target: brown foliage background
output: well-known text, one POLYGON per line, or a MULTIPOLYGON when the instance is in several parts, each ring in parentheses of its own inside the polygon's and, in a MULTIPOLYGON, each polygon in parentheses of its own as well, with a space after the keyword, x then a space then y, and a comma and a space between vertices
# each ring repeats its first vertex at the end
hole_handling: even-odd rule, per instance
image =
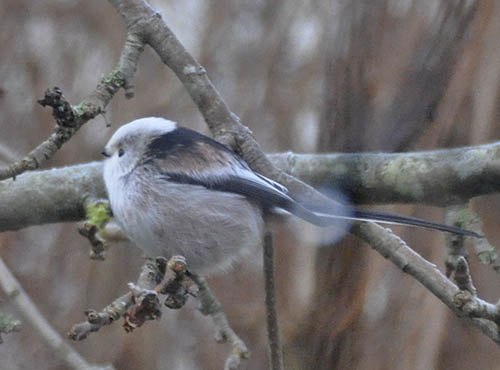
MULTIPOLYGON (((199 59, 233 111, 251 128, 266 152, 290 150, 299 152, 364 151, 406 151, 484 143, 499 139, 500 5, 497 1, 335 0, 300 1, 292 0, 235 1, 227 0, 167 2, 151 1, 190 52, 199 59)), ((493 369, 500 359, 499 347, 457 318, 425 289, 353 237, 326 248, 317 248, 301 227, 289 223, 277 231, 278 302, 287 369, 493 369)), ((122 21, 107 2, 95 0, 38 1, 10 0, 0 2, 0 147, 20 157, 49 135, 53 122, 49 111, 35 104, 46 88, 59 85, 71 102, 77 103, 93 89, 102 75, 110 71, 117 59, 125 37, 122 21)), ((124 243, 111 248, 105 263, 88 260, 88 242, 77 235, 75 223, 32 227, 19 232, 0 235, 0 253, 49 321, 62 334, 75 322, 81 321, 86 307, 101 308, 126 290, 126 282, 134 280, 142 261, 140 251, 124 243)), ((112 362, 118 369, 220 369, 229 347, 213 342, 210 322, 195 311, 193 302, 182 311, 166 311, 160 322, 149 323, 132 334, 125 334, 117 323, 73 346, 92 363, 112 362)), ((52 167, 97 160, 102 146, 118 125, 144 115, 165 116, 193 128, 206 131, 202 118, 179 82, 151 51, 146 51, 138 67, 135 99, 128 101, 121 94, 114 99, 105 117, 114 125, 109 129, 102 118, 90 122, 45 167, 52 167)), ((260 256, 227 274, 209 279, 233 325, 252 351, 252 358, 242 366, 246 369, 264 369, 267 358, 260 256)), ((61 369, 65 368, 26 323, 21 333, 7 336, 0 348, 2 369, 61 369)), ((444 264, 444 237, 438 233, 396 229, 420 253, 438 265, 444 264)), ((499 198, 493 196, 474 201, 493 243, 500 244, 498 213, 499 198)), ((498 300, 499 278, 487 267, 478 265, 472 256, 472 273, 481 296, 492 301, 498 300)), ((385 209, 441 221, 443 214, 441 209, 402 206, 385 209)), ((15 313, 2 297, 0 310, 15 313)))

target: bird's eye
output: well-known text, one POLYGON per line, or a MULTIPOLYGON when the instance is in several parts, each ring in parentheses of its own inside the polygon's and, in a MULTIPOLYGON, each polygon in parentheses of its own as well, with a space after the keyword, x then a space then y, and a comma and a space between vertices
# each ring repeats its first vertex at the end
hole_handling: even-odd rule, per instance
POLYGON ((125 154, 125 152, 123 148, 121 146, 118 151, 118 156, 121 157, 125 154))

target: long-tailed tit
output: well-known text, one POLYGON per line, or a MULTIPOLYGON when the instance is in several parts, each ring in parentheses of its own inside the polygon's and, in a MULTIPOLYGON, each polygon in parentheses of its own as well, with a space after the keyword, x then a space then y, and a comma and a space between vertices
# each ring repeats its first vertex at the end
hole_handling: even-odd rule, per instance
POLYGON ((423 227, 470 236, 479 236, 472 232, 446 225, 434 223, 419 219, 363 210, 344 205, 348 212, 332 214, 310 210, 289 196, 285 187, 251 170, 245 161, 227 147, 208 137, 189 129, 180 127, 174 122, 161 118, 151 117, 136 120, 119 128, 108 142, 103 153, 107 158, 104 164, 104 178, 113 213, 126 235, 150 256, 164 256, 181 255, 186 258, 192 271, 205 275, 229 267, 233 261, 261 246, 264 224, 263 214, 279 209, 288 212, 318 226, 326 226, 334 224, 338 218, 345 218, 423 227))

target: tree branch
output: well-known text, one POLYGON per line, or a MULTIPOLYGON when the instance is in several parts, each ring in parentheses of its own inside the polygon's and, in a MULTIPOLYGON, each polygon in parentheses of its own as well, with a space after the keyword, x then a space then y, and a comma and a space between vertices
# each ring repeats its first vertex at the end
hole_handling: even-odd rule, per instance
POLYGON ((162 257, 148 259, 142 268, 137 284, 129 283, 130 292, 118 298, 100 312, 93 310, 86 310, 87 320, 73 326, 68 335, 72 340, 85 340, 89 334, 124 317, 124 329, 129 332, 144 324, 145 320, 153 320, 161 316, 161 311, 159 295, 167 295, 163 305, 171 309, 179 309, 183 307, 189 295, 196 296, 200 303, 199 311, 204 315, 212 317, 215 328, 215 341, 222 343, 229 340, 232 350, 225 363, 224 370, 235 370, 239 367, 241 360, 249 358, 249 352, 245 344, 236 334, 230 326, 220 303, 210 289, 204 278, 192 273, 187 270, 187 261, 181 256, 173 256, 167 261, 162 257), (197 291, 193 289, 196 285, 197 291))
POLYGON ((134 26, 144 41, 152 47, 166 65, 175 73, 186 89, 202 114, 207 124, 215 138, 240 153, 251 168, 287 186, 292 194, 301 199, 307 199, 312 203, 324 205, 332 201, 313 188, 293 177, 281 171, 270 162, 248 128, 241 123, 238 116, 230 111, 227 105, 208 77, 205 69, 191 56, 162 19, 161 14, 157 12, 144 0, 109 0, 124 20, 128 28, 134 26))
POLYGON ((0 257, 0 285, 11 302, 15 305, 18 310, 37 332, 44 341, 65 364, 69 369, 82 370, 111 370, 115 369, 111 365, 101 366, 92 366, 71 347, 61 337, 52 327, 39 311, 22 287, 9 270, 0 257))
MULTIPOLYGON (((282 153, 269 155, 271 162, 292 175, 297 177, 315 187, 324 188, 337 188, 339 183, 350 182, 350 196, 359 203, 370 203, 383 204, 420 202, 428 205, 445 206, 463 203, 462 197, 475 197, 500 191, 500 143, 483 145, 455 149, 414 153, 397 153, 393 154, 375 153, 353 154, 306 154, 282 153), (400 177, 387 182, 388 177, 382 175, 384 168, 389 168, 395 163, 411 162, 416 173, 409 172, 411 183, 400 177), (478 166, 475 160, 465 161, 465 157, 476 158, 483 156, 482 170, 479 174, 473 169, 478 166), (366 176, 366 170, 373 166, 381 176, 366 176), (413 183, 422 183, 417 197, 411 195, 414 191, 413 183), (431 172, 424 170, 431 167, 431 172)), ((107 197, 101 174, 102 168, 101 161, 91 163, 23 174, 15 180, 0 181, 0 232, 16 230, 33 225, 58 222, 81 221, 85 216, 84 204, 87 198, 101 199, 107 197)))
POLYGON ((229 324, 227 317, 222 308, 221 304, 210 289, 204 278, 195 274, 190 274, 191 279, 195 282, 199 289, 200 312, 204 315, 211 316, 216 329, 215 340, 220 343, 229 341, 232 347, 232 351, 226 360, 224 370, 234 370, 238 368, 242 359, 248 359, 250 354, 245 344, 234 331, 229 324))
POLYGON ((132 82, 139 58, 144 48, 144 44, 137 35, 129 31, 126 41, 123 48, 117 68, 106 76, 102 78, 94 91, 78 105, 72 106, 66 101, 60 89, 56 87, 51 90, 47 90, 43 99, 38 101, 42 106, 50 105, 53 109, 53 115, 57 123, 51 135, 23 158, 0 170, 0 180, 13 178, 26 171, 38 169, 44 162, 52 157, 61 147, 65 143, 72 138, 83 125, 100 114, 105 113, 105 109, 112 98, 122 86, 125 90, 125 96, 130 99, 133 95, 133 86, 132 82))
POLYGON ((407 153, 363 153, 341 154, 308 154, 282 153, 269 155, 270 160, 280 169, 314 186, 329 188, 340 188, 350 195, 354 202, 360 204, 403 203, 415 203, 442 206, 464 203, 473 197, 500 192, 500 142, 489 144, 453 149, 407 153))
MULTIPOLYGON (((123 18, 129 31, 137 37, 131 42, 138 44, 142 52, 142 42, 149 44, 166 64, 176 73, 199 108, 216 139, 228 145, 240 153, 253 169, 286 185, 295 197, 310 204, 318 203, 324 206, 334 202, 311 187, 279 170, 263 153, 249 130, 239 122, 239 118, 231 112, 207 76, 205 69, 187 52, 158 14, 144 0, 109 0, 123 18)), ((498 162, 498 151, 492 154, 492 161, 485 164, 483 153, 464 150, 463 163, 453 174, 458 187, 448 186, 448 181, 441 183, 432 182, 437 172, 429 171, 429 166, 435 163, 436 158, 416 159, 401 162, 394 158, 374 172, 373 162, 368 161, 365 166, 354 167, 359 174, 360 194, 374 194, 373 190, 378 184, 380 188, 379 198, 369 195, 368 199, 380 199, 386 203, 389 199, 386 193, 393 191, 393 201, 404 202, 419 202, 442 205, 455 204, 474 196, 498 191, 499 177, 498 162), (414 171, 422 173, 421 183, 408 181, 408 176, 414 171), (485 181, 485 175, 489 175, 491 182, 485 181)), ((452 296, 460 290, 432 265, 410 249, 398 238, 375 225, 367 224, 356 224, 352 230, 354 234, 371 244, 379 252, 418 280, 457 313, 464 313, 453 304, 452 296)), ((83 219, 83 205, 86 196, 70 190, 69 194, 74 203, 67 204, 57 192, 50 193, 58 200, 57 207, 64 211, 60 214, 44 211, 40 211, 48 218, 29 215, 21 212, 17 217, 12 210, 3 211, 10 217, 0 216, 0 231, 13 230, 26 226, 33 222, 41 223, 83 219)), ((491 322, 483 319, 470 319, 472 323, 480 328, 498 343, 498 327, 491 322)), ((12 182, 6 181, 0 185, 0 199, 7 193, 14 197, 12 182)), ((101 176, 90 186, 87 179, 78 179, 94 191, 103 193, 101 176)), ((338 168, 340 172, 349 172, 351 167, 346 163, 338 168)), ((76 181, 70 168, 58 170, 65 171, 70 175, 69 181, 76 181)), ((352 177, 347 177, 347 189, 354 189, 352 177)), ((449 158, 441 163, 441 168, 449 170, 449 158)), ((26 212, 33 213, 33 203, 29 207, 25 202, 20 204, 26 207, 26 212)), ((89 164, 95 171, 100 169, 100 164, 89 164)), ((7 171, 8 176, 16 176, 16 171, 7 171)), ((39 191, 26 188, 28 194, 39 191)), ((44 198, 44 194, 39 194, 33 199, 44 198)), ((26 176, 25 183, 33 180, 26 176)), ((54 208, 48 201, 45 206, 54 208)), ((14 210, 17 203, 10 203, 14 210)), ((42 172, 39 176, 48 176, 42 172)))
MULTIPOLYGON (((86 321, 74 325, 68 334, 69 339, 80 341, 87 338, 90 333, 98 331, 103 326, 112 324, 125 314, 134 303, 132 292, 128 292, 115 300, 98 313, 96 310, 87 310, 85 313, 87 317, 86 321)), ((144 289, 152 290, 157 284, 157 274, 159 273, 157 263, 154 259, 148 259, 146 263, 142 266, 136 285, 144 289)))
POLYGON ((93 163, 44 171, 25 173, 18 177, 15 181, 11 179, 0 182, 0 231, 13 231, 32 225, 61 222, 80 221, 84 219, 85 215, 84 205, 87 198, 107 198, 101 173, 102 169, 101 163, 93 162, 93 163))
POLYGON ((274 252, 273 235, 271 230, 266 230, 264 237, 264 244, 263 261, 265 285, 266 299, 265 297, 266 308, 267 330, 269 342, 270 370, 283 370, 283 359, 280 341, 278 318, 276 306, 276 299, 274 270, 274 252))
POLYGON ((384 257, 392 262, 404 272, 412 276, 429 290, 459 316, 464 318, 474 326, 478 328, 493 341, 500 344, 500 337, 499 328, 497 324, 499 315, 497 306, 494 317, 490 308, 482 310, 477 307, 489 307, 493 306, 471 295, 467 294, 467 300, 461 299, 464 291, 460 290, 456 285, 442 274, 436 266, 423 258, 409 247, 405 242, 395 235, 389 229, 385 229, 373 223, 364 223, 358 222, 353 225, 352 231, 384 257), (469 309, 469 307, 476 307, 477 309, 469 309))

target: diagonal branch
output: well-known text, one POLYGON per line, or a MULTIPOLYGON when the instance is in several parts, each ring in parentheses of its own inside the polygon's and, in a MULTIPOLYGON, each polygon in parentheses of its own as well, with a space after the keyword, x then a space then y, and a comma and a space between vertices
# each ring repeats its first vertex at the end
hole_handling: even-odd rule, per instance
MULTIPOLYGON (((137 51, 136 58, 131 56, 132 66, 142 51, 143 42, 149 44, 166 64, 173 70, 184 85, 204 117, 215 138, 230 146, 240 153, 253 169, 286 185, 294 196, 309 203, 318 203, 323 206, 334 203, 311 187, 278 169, 264 154, 248 129, 240 123, 239 118, 229 110, 226 104, 209 79, 205 70, 186 50, 156 12, 144 0, 109 0, 125 21, 129 34, 134 34, 134 38, 127 38, 127 42, 137 51)), ((411 275, 430 290, 457 314, 464 314, 453 302, 453 298, 460 290, 432 265, 410 249, 397 237, 372 224, 356 224, 351 232, 369 243, 380 253, 411 275)), ((61 214, 50 213, 48 218, 29 219, 39 222, 54 222, 63 218, 70 220, 81 219, 84 214, 82 205, 86 194, 74 196, 75 202, 69 212, 61 214)), ((482 330, 492 339, 499 342, 498 329, 494 323, 485 319, 469 318, 471 322, 482 330)), ((0 230, 10 230, 24 226, 19 223, 19 216, 14 216, 13 220, 0 218, 0 230)), ((126 87, 130 96, 131 80, 119 75, 120 86, 126 87)), ((102 179, 96 174, 98 185, 93 184, 93 190, 102 193, 102 179)), ((0 183, 0 192, 9 192, 12 182, 0 183)), ((16 176, 17 170, 4 172, 4 178, 16 176)), ((460 180, 474 172, 465 171, 457 174, 460 180)), ((135 65, 127 71, 120 65, 119 71, 130 73, 135 70, 135 65)), ((391 166, 385 169, 389 175, 394 174, 394 170, 391 166)), ((79 109, 73 108, 76 117, 82 115, 79 109)), ((92 164, 93 171, 99 171, 99 164, 92 164)), ((471 163, 481 163, 478 157, 473 157, 471 163)), ((492 176, 498 176, 499 170, 493 169, 492 176)), ((99 114, 104 110, 104 106, 92 106, 100 108, 99 114)), ((89 107, 85 104, 78 106, 84 109, 89 107)), ((34 163, 35 168, 40 164, 37 159, 34 163)), ((75 182, 86 182, 79 177, 75 182)), ((489 169, 481 164, 481 170, 489 169)), ((120 61, 130 61, 124 57, 120 61)), ((409 184, 402 182, 403 188, 409 184)), ((438 195, 441 189, 437 188, 438 195)))
MULTIPOLYGON (((405 242, 395 235, 389 230, 372 223, 362 223, 358 222, 353 225, 353 232, 383 256, 388 259, 404 272, 409 274, 429 290, 440 300, 459 316, 464 318, 474 326, 478 328, 491 339, 497 343, 500 343, 500 338, 499 327, 495 322, 491 320, 491 310, 484 310, 489 312, 478 319, 478 310, 471 312, 466 310, 466 307, 462 301, 456 298, 461 296, 463 291, 458 287, 443 274, 439 270, 435 265, 426 260, 408 246, 405 242)), ((475 297, 469 297, 474 306, 479 306, 484 307, 483 301, 475 297)), ((498 317, 498 308, 496 311, 498 317)))
POLYGON ((229 146, 242 155, 251 168, 263 174, 284 184, 296 197, 308 199, 311 203, 322 204, 332 203, 332 201, 308 185, 276 168, 266 156, 248 128, 241 123, 239 117, 230 111, 226 103, 209 78, 206 71, 184 47, 163 20, 161 14, 157 12, 144 0, 109 0, 124 20, 128 27, 134 26, 141 35, 144 41, 152 47, 166 65, 175 73, 186 89, 202 114, 208 126, 216 139, 229 146))
POLYGON ((110 370, 114 369, 111 365, 101 366, 92 366, 71 347, 63 339, 57 332, 48 322, 38 309, 22 287, 9 270, 1 258, 0 260, 0 285, 9 299, 17 308, 24 317, 38 333, 43 340, 64 363, 68 369, 83 370, 87 370, 91 369, 98 370, 110 370))
MULTIPOLYGON (((273 165, 263 152, 248 128, 242 125, 238 117, 228 109, 226 104, 208 77, 205 69, 190 55, 161 18, 160 14, 156 12, 143 0, 109 0, 128 24, 141 17, 147 21, 142 32, 144 39, 157 53, 165 64, 171 68, 184 85, 193 100, 198 107, 215 138, 234 149, 247 161, 251 168, 287 186, 294 197, 311 205, 318 204, 335 207, 335 202, 308 185, 282 171, 273 165)), ((398 238, 391 239, 392 234, 375 225, 358 225, 352 228, 351 233, 366 241, 386 257, 396 264, 400 263, 398 252, 401 248, 394 250, 387 248, 383 241, 387 239, 387 245, 404 243, 398 238)), ((458 288, 443 276, 443 282, 449 282, 448 289, 441 291, 434 284, 429 284, 429 279, 421 272, 430 272, 432 276, 436 275, 437 269, 431 271, 424 263, 431 264, 417 255, 421 260, 421 265, 428 268, 422 270, 417 269, 411 275, 427 287, 457 313, 457 308, 452 305, 449 295, 458 288)), ((472 319, 473 323, 478 326, 491 338, 498 342, 498 335, 496 325, 492 328, 489 322, 485 323, 480 319, 472 319)), ((412 270, 413 263, 402 265, 403 271, 412 270)), ((398 173, 399 168, 392 168, 392 174, 398 173)), ((479 158, 472 158, 472 162, 481 162, 479 158)), ((410 248, 406 247, 407 250, 413 252, 410 248)), ((467 176, 468 172, 461 174, 467 176)))
POLYGON ((61 147, 65 143, 72 138, 83 125, 100 114, 105 113, 105 109, 112 98, 122 86, 125 90, 126 97, 133 97, 132 82, 139 58, 144 48, 141 39, 136 34, 129 32, 116 69, 101 79, 95 90, 77 106, 71 106, 64 97, 61 90, 57 87, 51 90, 47 90, 43 99, 38 102, 43 106, 47 105, 53 107, 53 115, 57 123, 51 135, 23 158, 0 170, 0 180, 13 178, 26 171, 38 169, 44 162, 52 157, 61 147))

